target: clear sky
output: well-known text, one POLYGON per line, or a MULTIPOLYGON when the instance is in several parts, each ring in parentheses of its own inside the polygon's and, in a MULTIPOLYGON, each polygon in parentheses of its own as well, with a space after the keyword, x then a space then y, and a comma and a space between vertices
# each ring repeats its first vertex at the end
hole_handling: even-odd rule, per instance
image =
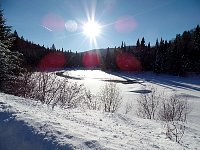
POLYGON ((135 45, 138 38, 144 37, 146 41, 146 45, 149 41, 153 46, 157 38, 161 38, 169 40, 175 37, 177 33, 181 33, 185 30, 189 30, 193 28, 198 24, 200 24, 200 0, 1 0, 0 4, 4 11, 4 15, 7 21, 7 25, 11 25, 13 30, 17 30, 18 34, 26 39, 33 41, 35 43, 51 47, 54 42, 56 48, 63 48, 66 50, 79 51, 83 51, 96 48, 104 48, 117 46, 117 47, 121 45, 121 41, 125 41, 127 45, 135 45), (88 20, 93 18, 100 26, 101 33, 94 38, 90 38, 84 34, 84 24, 88 22, 88 20))

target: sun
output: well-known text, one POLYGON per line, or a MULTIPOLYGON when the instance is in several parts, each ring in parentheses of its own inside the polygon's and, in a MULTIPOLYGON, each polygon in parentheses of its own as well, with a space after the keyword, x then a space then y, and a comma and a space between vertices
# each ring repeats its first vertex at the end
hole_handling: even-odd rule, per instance
POLYGON ((83 28, 83 32, 87 37, 91 38, 95 38, 100 35, 101 31, 101 27, 97 22, 93 21, 88 21, 88 22, 84 24, 83 28))

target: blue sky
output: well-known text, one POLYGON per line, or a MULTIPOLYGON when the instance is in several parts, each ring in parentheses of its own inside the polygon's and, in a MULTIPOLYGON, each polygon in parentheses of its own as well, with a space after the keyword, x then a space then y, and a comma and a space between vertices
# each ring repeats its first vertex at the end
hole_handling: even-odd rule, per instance
POLYGON ((177 33, 181 33, 185 30, 189 30, 193 28, 198 24, 200 24, 200 0, 121 0, 1 0, 1 6, 4 11, 4 15, 7 21, 7 25, 13 26, 12 30, 17 30, 19 35, 38 44, 50 47, 54 43, 57 48, 63 48, 66 50, 79 51, 83 51, 96 48, 104 48, 117 46, 117 47, 121 45, 121 41, 125 41, 127 45, 135 45, 137 39, 144 37, 146 41, 146 45, 149 41, 153 45, 157 39, 163 38, 169 40, 175 37, 177 33), (96 44, 83 34, 83 24, 87 22, 88 18, 93 18, 101 25, 101 34, 96 37, 96 44))

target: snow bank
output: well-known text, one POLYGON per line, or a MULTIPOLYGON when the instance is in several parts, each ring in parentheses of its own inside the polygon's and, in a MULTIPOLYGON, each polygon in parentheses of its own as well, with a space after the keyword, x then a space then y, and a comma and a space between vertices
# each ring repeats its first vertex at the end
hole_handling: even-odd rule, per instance
MULTIPOLYGON (((166 137, 164 131, 160 122, 149 120, 140 119, 132 116, 131 118, 121 114, 112 114, 95 111, 76 109, 68 110, 64 110, 57 107, 53 110, 52 110, 46 106, 34 101, 3 94, 0 94, 0 128, 1 134, 0 139, 0 148, 7 149, 73 149, 144 149, 184 149, 185 147, 169 140, 166 137)), ((190 133, 192 136, 196 136, 197 140, 194 139, 190 139, 191 142, 193 140, 193 145, 188 145, 188 148, 198 148, 199 130, 198 131, 198 135, 190 133)))

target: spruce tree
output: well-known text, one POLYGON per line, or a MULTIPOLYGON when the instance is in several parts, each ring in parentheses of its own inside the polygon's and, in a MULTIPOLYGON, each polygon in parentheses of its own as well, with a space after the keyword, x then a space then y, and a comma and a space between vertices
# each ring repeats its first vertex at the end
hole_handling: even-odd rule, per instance
POLYGON ((161 71, 160 61, 161 61, 160 53, 159 48, 159 43, 157 38, 156 42, 155 51, 155 57, 153 58, 155 58, 153 70, 155 73, 160 73, 161 71))
POLYGON ((106 69, 109 69, 107 70, 111 69, 112 63, 111 56, 110 52, 109 47, 107 49, 105 61, 106 69))
POLYGON ((199 68, 200 64, 200 28, 198 24, 194 32, 193 45, 193 49, 194 53, 193 51, 194 66, 194 70, 195 72, 200 73, 200 66, 199 68))
POLYGON ((145 47, 145 41, 144 36, 141 41, 141 49, 144 49, 145 47))
POLYGON ((56 48, 54 44, 53 43, 51 49, 54 50, 56 50, 56 48))
POLYGON ((126 52, 126 45, 124 41, 124 45, 123 52, 126 52))
POLYGON ((124 44, 122 40, 121 49, 124 47, 124 44))
POLYGON ((6 23, 6 21, 3 15, 3 10, 0 10, 0 35, 1 47, 8 48, 10 48, 12 45, 14 38, 12 33, 11 32, 11 26, 7 26, 6 23))
POLYGON ((147 47, 148 49, 149 51, 150 49, 150 42, 149 42, 147 47))
POLYGON ((137 51, 140 47, 140 40, 138 38, 136 45, 137 51))
POLYGON ((4 11, 0 10, 0 91, 2 91, 10 93, 9 91, 10 91, 12 87, 12 83, 15 82, 16 76, 17 75, 18 75, 21 69, 21 58, 20 60, 21 54, 18 52, 13 52, 9 50, 11 48, 14 38, 12 33, 11 32, 11 27, 6 25, 5 22, 5 20, 3 16, 3 12, 4 11))

